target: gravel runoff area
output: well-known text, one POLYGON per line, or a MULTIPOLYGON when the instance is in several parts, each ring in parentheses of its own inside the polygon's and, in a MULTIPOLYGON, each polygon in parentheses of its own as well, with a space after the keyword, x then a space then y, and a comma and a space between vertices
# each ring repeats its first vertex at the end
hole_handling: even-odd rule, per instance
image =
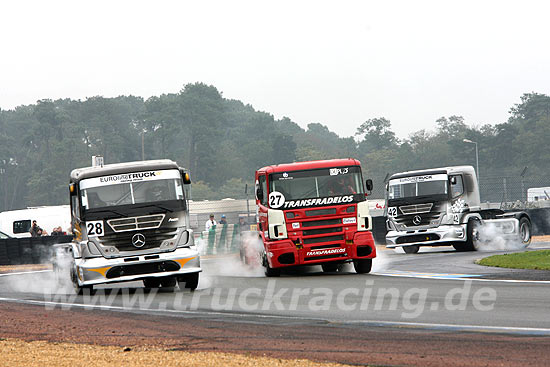
POLYGON ((15 339, 0 340, 0 364, 4 366, 19 366, 70 367, 80 366, 87 367, 91 365, 110 366, 128 366, 147 367, 156 365, 165 366, 227 366, 252 367, 277 366, 304 367, 319 366, 330 367, 347 366, 341 364, 316 362, 305 360, 291 360, 226 353, 210 352, 203 352, 193 353, 181 351, 167 350, 157 347, 121 347, 39 341, 28 342, 15 339))

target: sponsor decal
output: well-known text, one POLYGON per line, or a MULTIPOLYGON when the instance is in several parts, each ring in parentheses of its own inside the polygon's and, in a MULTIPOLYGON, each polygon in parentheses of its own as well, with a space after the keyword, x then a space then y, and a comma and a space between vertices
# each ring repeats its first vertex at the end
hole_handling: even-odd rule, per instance
POLYGON ((306 256, 317 256, 328 255, 344 253, 347 250, 344 248, 335 248, 333 249, 325 249, 312 251, 308 251, 306 254, 306 256))
POLYGON ((154 177, 161 174, 159 171, 155 172, 151 171, 149 172, 143 172, 124 174, 116 175, 112 176, 100 177, 100 183, 114 182, 119 183, 139 181, 149 178, 154 177))
POLYGON ((334 176, 342 174, 346 174, 349 173, 349 168, 345 167, 347 168, 332 168, 329 170, 330 176, 334 176))
POLYGON ((353 195, 345 195, 347 196, 342 196, 319 198, 312 199, 292 200, 284 202, 283 209, 288 209, 292 208, 305 207, 319 206, 340 204, 351 203, 354 197, 353 195))
POLYGON ((356 217, 352 217, 350 218, 343 218, 343 224, 353 224, 357 222, 357 218, 356 217))
POLYGON ((445 174, 438 174, 434 175, 424 175, 407 177, 396 179, 390 180, 389 184, 391 185, 395 185, 408 183, 412 183, 432 181, 446 181, 449 177, 445 174))
POLYGON ((161 180, 176 179, 181 179, 181 173, 177 170, 173 169, 171 170, 153 171, 137 172, 121 174, 84 179, 80 183, 80 187, 82 190, 90 188, 120 184, 126 184, 136 182, 161 180))

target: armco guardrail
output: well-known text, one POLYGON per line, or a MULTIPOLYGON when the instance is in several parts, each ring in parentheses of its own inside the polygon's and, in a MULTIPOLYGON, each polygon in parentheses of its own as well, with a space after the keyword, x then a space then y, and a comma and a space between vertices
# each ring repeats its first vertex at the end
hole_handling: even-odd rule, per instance
POLYGON ((51 262, 52 249, 52 245, 60 243, 67 243, 72 241, 73 237, 71 236, 45 236, 43 237, 13 238, 0 240, 0 265, 38 264, 51 262))

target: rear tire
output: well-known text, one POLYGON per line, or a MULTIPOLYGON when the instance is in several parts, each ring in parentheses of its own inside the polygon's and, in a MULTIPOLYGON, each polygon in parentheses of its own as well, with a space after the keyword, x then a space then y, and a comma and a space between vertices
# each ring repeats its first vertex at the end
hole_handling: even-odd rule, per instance
POLYGON ((337 272, 338 270, 339 264, 333 263, 331 263, 321 264, 323 272, 337 272))
POLYGON ((372 267, 372 259, 355 259, 357 260, 353 260, 353 263, 355 271, 359 274, 369 273, 371 271, 372 267))
POLYGON ((417 245, 414 245, 410 246, 402 246, 403 249, 406 254, 415 254, 419 252, 419 246, 417 245))
POLYGON ((528 247, 530 245, 531 239, 531 224, 528 218, 524 217, 522 217, 519 221, 519 231, 518 236, 520 241, 524 248, 528 247))

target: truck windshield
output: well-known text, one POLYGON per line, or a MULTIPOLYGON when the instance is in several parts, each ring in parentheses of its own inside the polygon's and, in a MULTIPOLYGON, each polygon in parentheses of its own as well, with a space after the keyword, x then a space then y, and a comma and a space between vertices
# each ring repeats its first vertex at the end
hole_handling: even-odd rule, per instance
POLYGON ((279 192, 283 194, 286 200, 293 200, 314 198, 338 196, 354 194, 364 194, 364 190, 360 167, 354 166, 348 167, 329 168, 303 171, 293 171, 271 174, 269 179, 270 183, 270 192, 279 192))
POLYGON ((448 191, 448 176, 444 174, 438 174, 436 175, 432 175, 414 176, 390 180, 388 190, 388 199, 394 199, 411 198, 421 196, 446 195, 448 191))
POLYGON ((117 175, 85 179, 80 182, 81 197, 83 209, 92 209, 117 206, 180 200, 184 199, 183 189, 180 174, 178 170, 163 170, 161 171, 128 173, 117 175))

